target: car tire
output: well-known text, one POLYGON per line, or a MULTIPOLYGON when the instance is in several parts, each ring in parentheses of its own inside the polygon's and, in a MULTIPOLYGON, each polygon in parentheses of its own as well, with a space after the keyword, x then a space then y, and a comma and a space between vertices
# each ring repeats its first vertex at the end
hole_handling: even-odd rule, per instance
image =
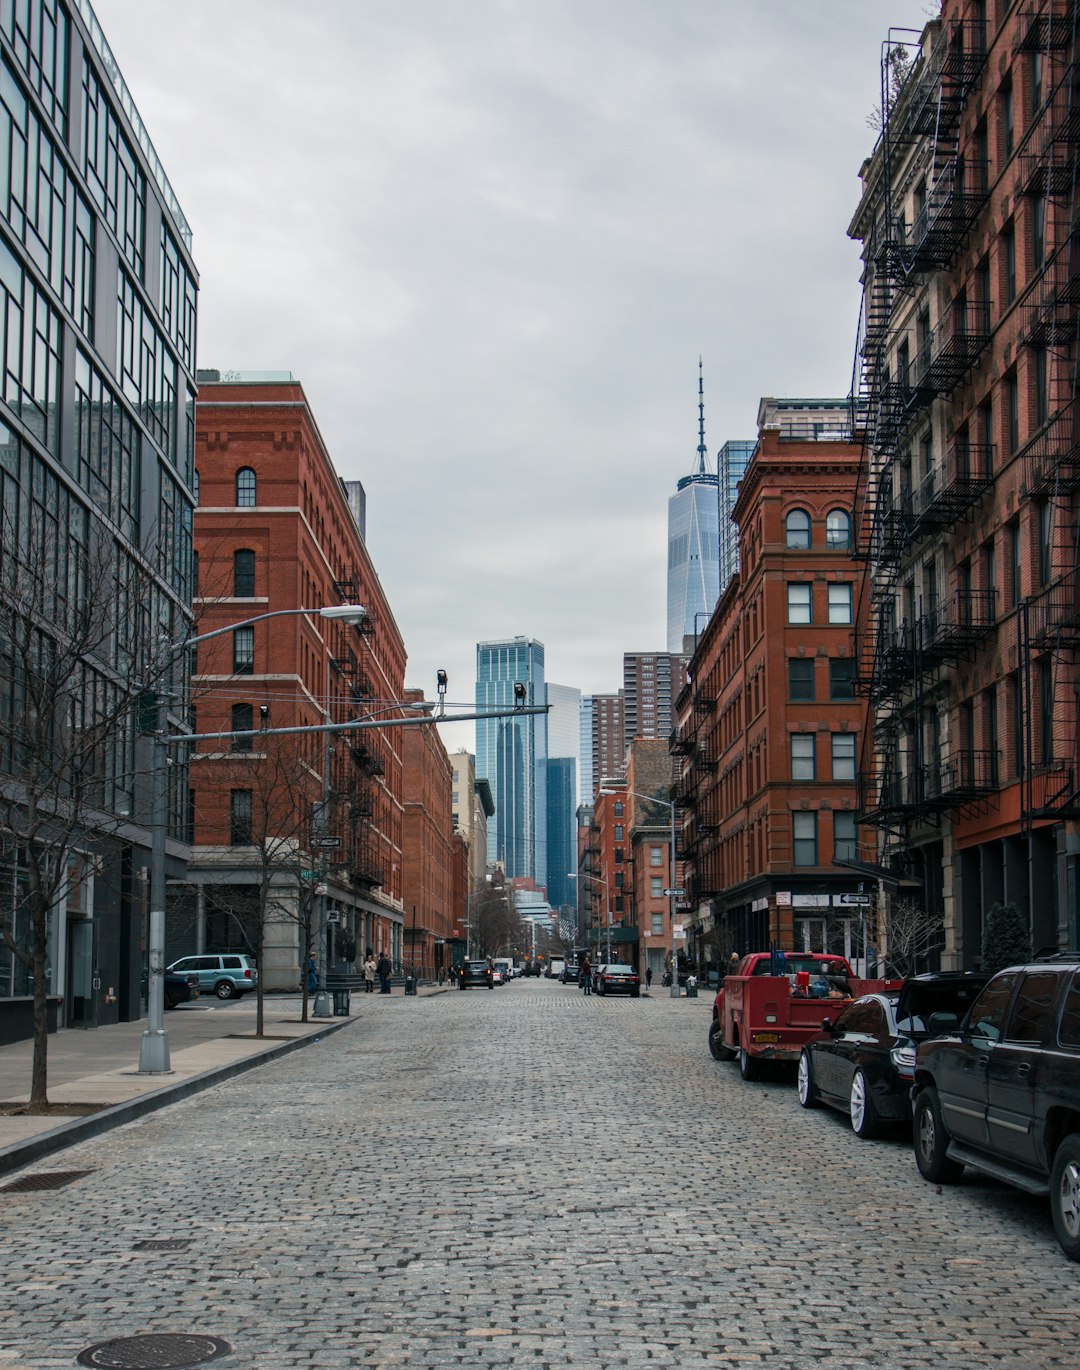
POLYGON ((237 996, 237 992, 235 987, 231 981, 227 980, 221 980, 214 986, 214 992, 219 999, 225 1001, 229 1000, 237 996))
POLYGON ((710 1026, 708 1039, 709 1049, 713 1059, 722 1062, 730 1062, 736 1058, 737 1052, 726 1044, 723 1039, 723 1024, 721 1019, 715 1019, 710 1026))
POLYGON ((630 993, 630 997, 640 998, 640 990, 632 990, 630 993))
POLYGON ((740 1074, 742 1079, 747 1082, 752 1082, 760 1078, 761 1066, 757 1059, 749 1054, 745 1047, 740 1047, 738 1055, 740 1074))
POLYGON ((164 1000, 164 1010, 173 1010, 179 1001, 176 997, 166 994, 164 1000))
POLYGON ((924 1178, 932 1183, 949 1184, 958 1182, 962 1175, 963 1166, 946 1155, 950 1138, 942 1118, 940 1104, 936 1090, 928 1085, 916 1096, 913 1115, 913 1143, 917 1165, 924 1178))
POLYGON ((1050 1198, 1054 1230, 1063 1251, 1070 1260, 1080 1261, 1080 1134, 1073 1133, 1065 1137, 1055 1152, 1050 1178, 1050 1198))
POLYGON ((800 1055, 797 1070, 797 1094, 800 1105, 805 1109, 813 1109, 817 1107, 819 1102, 819 1095, 813 1080, 812 1060, 808 1051, 803 1050, 800 1055))
POLYGON ((853 1075, 849 1095, 849 1116, 852 1128, 856 1135, 865 1140, 873 1139, 880 1133, 880 1123, 877 1111, 870 1093, 870 1087, 864 1072, 859 1068, 853 1075))

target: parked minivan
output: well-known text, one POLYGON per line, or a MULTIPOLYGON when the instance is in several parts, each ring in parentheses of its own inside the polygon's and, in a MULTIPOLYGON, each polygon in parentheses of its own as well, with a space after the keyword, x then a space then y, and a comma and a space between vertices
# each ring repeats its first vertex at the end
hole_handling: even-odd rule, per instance
POLYGON ((167 967, 167 972, 188 975, 194 973, 198 978, 200 992, 205 993, 213 992, 219 999, 227 1000, 255 990, 258 980, 258 973, 253 958, 243 954, 227 953, 214 955, 207 954, 184 956, 167 967))

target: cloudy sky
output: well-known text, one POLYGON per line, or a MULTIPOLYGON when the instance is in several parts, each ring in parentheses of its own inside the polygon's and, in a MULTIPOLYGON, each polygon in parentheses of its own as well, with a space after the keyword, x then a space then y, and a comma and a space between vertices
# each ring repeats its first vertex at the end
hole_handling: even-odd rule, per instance
MULTIPOLYGON (((449 699, 471 704, 477 639, 527 634, 545 642, 548 678, 592 693, 619 688, 623 652, 664 648, 667 498, 696 458, 698 354, 704 358, 707 446, 753 435, 761 395, 841 395, 849 389, 858 300, 858 252, 845 233, 858 199, 858 167, 875 139, 866 119, 878 100, 879 50, 890 25, 923 26, 932 0, 304 0, 92 0, 191 226, 201 279, 199 365, 210 368, 291 370, 302 382, 339 473, 367 487, 369 545, 409 651, 408 681, 433 693, 436 668, 449 671, 449 699)), ((448 746, 472 745, 471 726, 443 730, 448 746)))

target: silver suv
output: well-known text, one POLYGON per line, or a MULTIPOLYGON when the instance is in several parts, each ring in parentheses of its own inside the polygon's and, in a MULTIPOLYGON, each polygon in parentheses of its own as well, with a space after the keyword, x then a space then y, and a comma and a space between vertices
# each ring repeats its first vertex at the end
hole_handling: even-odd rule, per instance
POLYGON ((167 972, 185 975, 197 974, 200 993, 214 993, 219 999, 227 1000, 255 990, 258 980, 258 974, 254 960, 247 955, 234 953, 212 955, 208 954, 184 956, 167 967, 167 972))

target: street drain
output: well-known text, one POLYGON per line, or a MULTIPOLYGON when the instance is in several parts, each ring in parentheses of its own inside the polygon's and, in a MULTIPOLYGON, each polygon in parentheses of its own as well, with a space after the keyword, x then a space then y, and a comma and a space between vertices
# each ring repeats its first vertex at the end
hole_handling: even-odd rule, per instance
POLYGON ((160 1239, 144 1239, 135 1243, 133 1249, 139 1251, 162 1251, 167 1252, 184 1250, 191 1244, 193 1239, 160 1239))
POLYGON ((227 1354, 232 1350, 230 1344, 218 1338, 193 1334, 152 1334, 140 1336, 118 1338, 91 1346, 78 1355, 76 1364, 107 1370, 179 1370, 204 1364, 227 1354))
POLYGON ((58 1189, 93 1172, 89 1170, 72 1170, 68 1171, 44 1172, 27 1175, 0 1187, 0 1193, 22 1193, 58 1189))

